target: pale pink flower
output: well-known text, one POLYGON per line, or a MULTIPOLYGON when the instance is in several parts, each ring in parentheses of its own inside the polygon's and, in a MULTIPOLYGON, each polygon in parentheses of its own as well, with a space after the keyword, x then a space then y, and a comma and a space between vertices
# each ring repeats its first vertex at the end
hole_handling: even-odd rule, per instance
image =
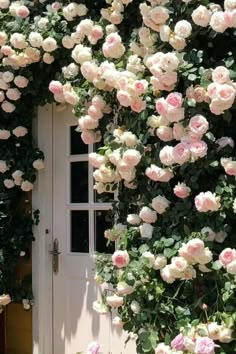
POLYGON ((167 97, 166 100, 167 104, 171 106, 172 110, 173 108, 175 109, 180 108, 182 105, 182 94, 177 92, 172 92, 174 93, 170 93, 167 97))
POLYGON ((174 188, 173 190, 175 195, 180 198, 183 199, 189 196, 191 189, 188 187, 187 187, 185 183, 181 183, 179 182, 174 188))
POLYGON ((235 249, 227 248, 225 249, 220 253, 219 258, 220 263, 225 267, 230 263, 236 259, 236 251, 235 249))
POLYGON ((189 161, 191 154, 190 155, 190 150, 188 144, 184 143, 178 143, 173 149, 173 156, 174 162, 179 164, 181 165, 189 161))
POLYGON ((224 84, 228 82, 229 82, 230 78, 230 74, 228 69, 223 66, 219 66, 215 68, 212 73, 212 77, 213 81, 220 84, 224 84))
POLYGON ((157 215, 156 211, 154 211, 148 207, 147 208, 146 206, 142 208, 139 214, 139 217, 146 223, 155 223, 157 219, 157 215))
POLYGON ((191 142, 190 146, 190 150, 191 154, 194 159, 202 158, 207 155, 207 151, 208 149, 207 145, 204 141, 200 140, 201 141, 195 141, 191 142))
POLYGON ((171 347, 174 349, 178 350, 182 350, 184 347, 184 336, 181 334, 177 335, 171 342, 171 347))
POLYGON ((197 337, 196 341, 195 352, 197 354, 214 354, 215 352, 214 347, 215 349, 215 345, 214 342, 211 338, 207 337, 197 337))
POLYGON ((146 169, 145 173, 147 177, 154 181, 165 182, 169 182, 170 179, 174 177, 173 173, 168 169, 163 169, 153 164, 151 166, 146 169))
POLYGON ((129 255, 127 251, 117 250, 117 252, 116 250, 112 256, 112 261, 113 265, 117 267, 118 268, 123 268, 127 266, 130 260, 129 255))
POLYGON ((63 85, 58 81, 51 81, 49 85, 49 90, 54 94, 62 94, 63 92, 63 85))
MULTIPOLYGON (((192 257, 197 257, 203 254, 204 250, 204 242, 201 240, 197 238, 190 240, 186 245, 186 251, 187 255, 191 256, 192 257)), ((182 256, 185 258, 183 254, 182 256)))
POLYGON ((217 211, 220 207, 220 197, 216 197, 216 195, 209 191, 205 192, 202 192, 195 197, 195 205, 196 209, 200 212, 217 211))
POLYGON ((201 137, 202 135, 206 133, 209 127, 209 124, 205 117, 201 115, 195 115, 195 116, 191 118, 188 126, 189 130, 195 134, 201 137))
POLYGON ((100 346, 101 345, 96 342, 91 342, 93 343, 90 343, 87 349, 87 354, 99 354, 100 346))
POLYGON ((173 155, 173 147, 167 145, 161 149, 159 155, 161 161, 164 165, 168 166, 172 165, 175 161, 173 155))

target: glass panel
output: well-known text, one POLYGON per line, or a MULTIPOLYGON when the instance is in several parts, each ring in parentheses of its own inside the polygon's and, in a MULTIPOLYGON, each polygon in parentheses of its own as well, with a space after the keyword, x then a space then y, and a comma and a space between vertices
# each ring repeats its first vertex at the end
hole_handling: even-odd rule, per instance
POLYGON ((88 211, 71 211, 71 252, 89 253, 89 216, 88 211))
POLYGON ((77 126, 71 126, 70 129, 70 153, 71 155, 80 154, 88 154, 88 145, 83 142, 81 138, 81 133, 76 131, 77 126))
POLYGON ((88 162, 84 161, 86 162, 72 162, 71 165, 71 203, 87 203, 88 201, 88 162))
POLYGON ((95 223, 94 227, 95 239, 95 249, 97 252, 104 253, 113 253, 115 249, 115 242, 109 242, 109 245, 107 245, 108 241, 104 236, 104 231, 112 227, 111 212, 107 210, 105 211, 95 211, 94 218, 95 223))

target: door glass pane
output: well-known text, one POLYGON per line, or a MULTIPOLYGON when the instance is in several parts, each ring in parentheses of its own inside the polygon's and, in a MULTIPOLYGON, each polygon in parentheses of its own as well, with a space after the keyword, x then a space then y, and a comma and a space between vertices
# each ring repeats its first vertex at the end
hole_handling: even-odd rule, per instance
POLYGON ((113 253, 115 249, 115 243, 113 242, 109 242, 109 245, 107 245, 108 241, 104 236, 104 231, 112 227, 112 225, 111 212, 107 210, 105 211, 95 211, 94 218, 95 223, 94 227, 95 241, 95 251, 102 253, 113 253))
POLYGON ((71 203, 87 203, 88 201, 88 162, 86 161, 84 162, 72 162, 71 165, 71 203))
POLYGON ((71 211, 71 252, 89 253, 89 216, 88 211, 71 211))
POLYGON ((76 131, 77 125, 75 126, 71 126, 70 129, 70 153, 71 155, 80 154, 88 154, 88 145, 83 142, 81 138, 81 133, 76 131))

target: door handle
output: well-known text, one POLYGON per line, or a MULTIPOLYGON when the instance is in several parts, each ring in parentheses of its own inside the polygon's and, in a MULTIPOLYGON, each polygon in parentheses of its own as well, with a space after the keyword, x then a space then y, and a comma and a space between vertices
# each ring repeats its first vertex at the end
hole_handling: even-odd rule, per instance
POLYGON ((53 249, 48 253, 52 255, 52 267, 54 274, 57 274, 59 270, 59 254, 60 256, 61 252, 59 252, 59 243, 58 239, 54 239, 53 244, 53 249))

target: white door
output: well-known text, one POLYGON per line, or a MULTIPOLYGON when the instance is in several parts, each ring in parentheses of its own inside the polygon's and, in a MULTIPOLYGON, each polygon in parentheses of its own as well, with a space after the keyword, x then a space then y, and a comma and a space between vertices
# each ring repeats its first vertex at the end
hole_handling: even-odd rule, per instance
POLYGON ((103 231, 111 225, 108 218, 112 195, 108 195, 108 201, 100 202, 100 196, 96 195, 93 189, 92 167, 88 163, 88 154, 94 147, 85 145, 80 139, 80 134, 75 131, 77 119, 72 116, 71 109, 58 113, 54 108, 53 113, 53 227, 53 238, 58 240, 60 252, 58 266, 58 273, 53 275, 53 339, 54 347, 53 354, 75 354, 81 351, 85 351, 90 341, 97 341, 102 345, 102 354, 136 354, 134 343, 129 343, 125 348, 126 333, 115 331, 112 327, 110 315, 99 315, 92 308, 93 301, 99 297, 100 289, 94 281, 94 269, 93 255, 95 251, 104 252, 109 252, 106 247, 106 241, 103 236, 103 231))

